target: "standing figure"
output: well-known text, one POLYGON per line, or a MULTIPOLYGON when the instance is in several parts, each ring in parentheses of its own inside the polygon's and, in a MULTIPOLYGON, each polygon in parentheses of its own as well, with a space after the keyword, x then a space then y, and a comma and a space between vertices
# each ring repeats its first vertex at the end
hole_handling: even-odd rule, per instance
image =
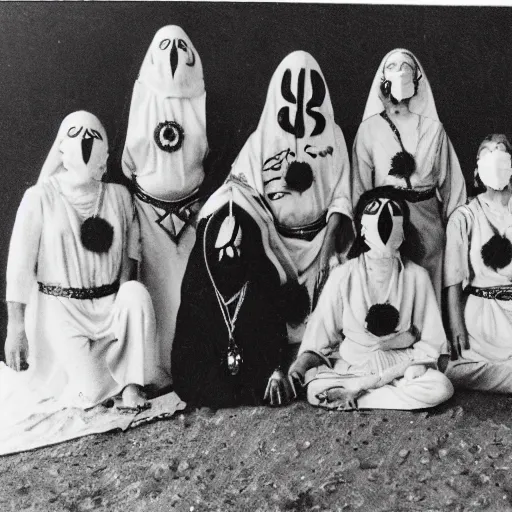
POLYGON ((466 201, 465 183, 455 151, 438 117, 430 85, 419 62, 411 52, 396 48, 385 56, 374 79, 367 102, 363 118, 354 142, 353 157, 352 199, 354 206, 364 191, 380 186, 391 185, 400 192, 400 197, 408 202, 411 214, 411 221, 417 232, 418 245, 409 255, 412 260, 428 270, 439 304, 441 294, 445 225, 451 212, 466 201))
POLYGON ((90 113, 79 111, 67 116, 62 123, 54 144, 44 164, 38 183, 26 191, 17 214, 9 250, 6 297, 9 317, 5 350, 8 366, 18 371, 30 364, 29 370, 20 376, 43 396, 55 398, 64 406, 90 407, 122 392, 125 406, 141 406, 144 402, 140 387, 149 384, 150 369, 147 365, 154 344, 155 322, 153 307, 147 290, 139 283, 127 280, 130 274, 129 241, 133 218, 133 204, 129 193, 123 186, 101 182, 108 156, 108 144, 106 132, 97 118, 90 113))
POLYGON ((448 289, 447 298, 452 347, 452 358, 447 373, 454 386, 503 393, 512 393, 512 195, 510 183, 512 175, 511 155, 512 147, 504 134, 494 134, 486 137, 479 147, 477 158, 477 179, 485 186, 485 191, 474 198, 466 205, 459 207, 451 216, 448 223, 445 262, 445 285, 448 289))
POLYGON ((317 307, 309 319, 298 357, 289 370, 290 376, 307 385, 308 400, 311 404, 332 409, 348 410, 356 407, 376 409, 415 409, 433 407, 448 399, 454 393, 451 383, 437 368, 438 362, 446 347, 446 338, 433 288, 426 270, 401 256, 400 251, 410 229, 408 203, 398 198, 393 187, 382 187, 363 193, 355 211, 356 240, 348 256, 349 261, 335 269, 331 274, 323 290, 317 307), (336 349, 339 357, 332 362, 328 356, 335 356, 336 349))
MULTIPOLYGON (((273 214, 276 228, 294 263, 301 284, 306 284, 314 308, 321 287, 337 252, 344 253, 353 237, 351 214, 349 159, 342 131, 335 122, 330 96, 320 67, 312 56, 301 50, 288 55, 276 69, 270 83, 264 108, 257 129, 249 138, 232 166, 231 174, 244 181, 263 196, 273 214)), ((304 328, 303 324, 288 330, 291 342, 300 342, 304 328)))
POLYGON ((201 213, 196 244, 189 260, 182 287, 182 301, 178 314, 172 357, 173 388, 191 406, 232 407, 238 405, 258 405, 267 400, 272 405, 282 405, 292 398, 293 391, 286 376, 287 334, 281 284, 287 281, 291 267, 278 251, 286 250, 273 244, 274 232, 269 226, 265 210, 247 187, 230 182, 220 188, 207 202, 201 213))
POLYGON ((203 161, 208 151, 205 115, 206 94, 200 57, 185 32, 179 26, 165 26, 156 33, 146 55, 134 87, 122 163, 124 173, 132 181, 136 207, 140 224, 140 257, 139 278, 146 285, 153 300, 157 324, 157 359, 158 375, 154 378, 162 387, 170 384, 170 356, 177 312, 180 304, 180 289, 187 262, 195 241, 195 216, 199 208, 198 189, 204 178, 203 161))

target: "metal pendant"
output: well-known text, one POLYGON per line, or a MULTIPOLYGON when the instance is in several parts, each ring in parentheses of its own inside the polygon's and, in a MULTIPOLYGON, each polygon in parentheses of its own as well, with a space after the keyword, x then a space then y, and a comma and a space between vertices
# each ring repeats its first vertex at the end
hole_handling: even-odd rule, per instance
POLYGON ((242 355, 241 351, 236 344, 233 339, 231 339, 229 345, 227 353, 227 363, 229 372, 234 376, 238 374, 243 361, 242 355))

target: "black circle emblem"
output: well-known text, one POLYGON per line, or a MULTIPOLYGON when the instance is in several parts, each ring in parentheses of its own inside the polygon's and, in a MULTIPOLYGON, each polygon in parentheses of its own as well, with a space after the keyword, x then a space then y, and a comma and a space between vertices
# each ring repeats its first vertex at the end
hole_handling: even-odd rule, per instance
POLYGON ((180 149, 183 143, 184 137, 184 131, 180 124, 173 121, 166 121, 158 124, 154 132, 154 138, 156 143, 161 150, 168 152, 174 152, 180 149))

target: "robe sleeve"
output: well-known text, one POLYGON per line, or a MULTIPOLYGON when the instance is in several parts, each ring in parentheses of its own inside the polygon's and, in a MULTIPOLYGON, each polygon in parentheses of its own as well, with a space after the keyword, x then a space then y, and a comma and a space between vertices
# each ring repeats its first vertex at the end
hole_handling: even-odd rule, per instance
POLYGON ((420 359, 424 358, 436 361, 441 353, 446 353, 447 349, 447 338, 443 327, 441 315, 437 302, 433 286, 427 271, 421 267, 415 265, 416 274, 414 296, 413 323, 418 329, 421 334, 420 340, 414 344, 414 359, 420 359))
POLYGON ((445 222, 457 207, 466 203, 467 197, 465 181, 456 153, 443 127, 441 127, 438 150, 435 165, 437 168, 439 178, 438 183, 438 187, 441 198, 443 202, 443 218, 445 222))
POLYGON ((352 156, 351 196, 352 204, 354 209, 362 193, 374 187, 373 180, 374 170, 373 159, 370 151, 364 122, 359 128, 354 141, 352 156))
POLYGON ((43 212, 40 192, 37 186, 26 190, 18 209, 10 242, 6 276, 6 301, 27 304, 33 286, 36 280, 36 274, 42 227, 43 212))
POLYGON ((350 177, 350 162, 345 140, 342 132, 340 128, 336 126, 337 147, 341 153, 338 157, 338 161, 340 165, 338 179, 334 187, 332 199, 327 211, 327 221, 333 213, 339 213, 352 219, 352 210, 350 177))
POLYGON ((469 264, 469 220, 466 214, 467 208, 463 206, 453 212, 448 221, 446 233, 446 244, 444 260, 444 279, 443 286, 447 287, 461 283, 468 282, 470 277, 469 264))
POLYGON ((334 270, 330 275, 321 293, 317 306, 309 318, 298 354, 308 351, 313 352, 325 359, 337 348, 342 339, 343 297, 341 292, 346 280, 346 265, 342 265, 334 270))

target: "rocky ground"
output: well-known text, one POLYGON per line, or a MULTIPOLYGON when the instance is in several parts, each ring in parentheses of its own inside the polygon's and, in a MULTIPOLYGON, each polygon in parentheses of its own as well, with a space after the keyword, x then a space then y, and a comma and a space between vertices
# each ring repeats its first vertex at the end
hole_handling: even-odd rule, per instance
POLYGON ((512 422, 510 416, 512 397, 461 392, 437 410, 417 412, 387 411, 328 412, 299 401, 283 409, 245 408, 214 411, 205 409, 179 414, 172 420, 161 421, 125 432, 91 436, 56 446, 0 459, 0 508, 2 512, 23 510, 76 512, 94 510, 131 512, 174 511, 270 511, 470 511, 477 510, 512 511, 512 422))

